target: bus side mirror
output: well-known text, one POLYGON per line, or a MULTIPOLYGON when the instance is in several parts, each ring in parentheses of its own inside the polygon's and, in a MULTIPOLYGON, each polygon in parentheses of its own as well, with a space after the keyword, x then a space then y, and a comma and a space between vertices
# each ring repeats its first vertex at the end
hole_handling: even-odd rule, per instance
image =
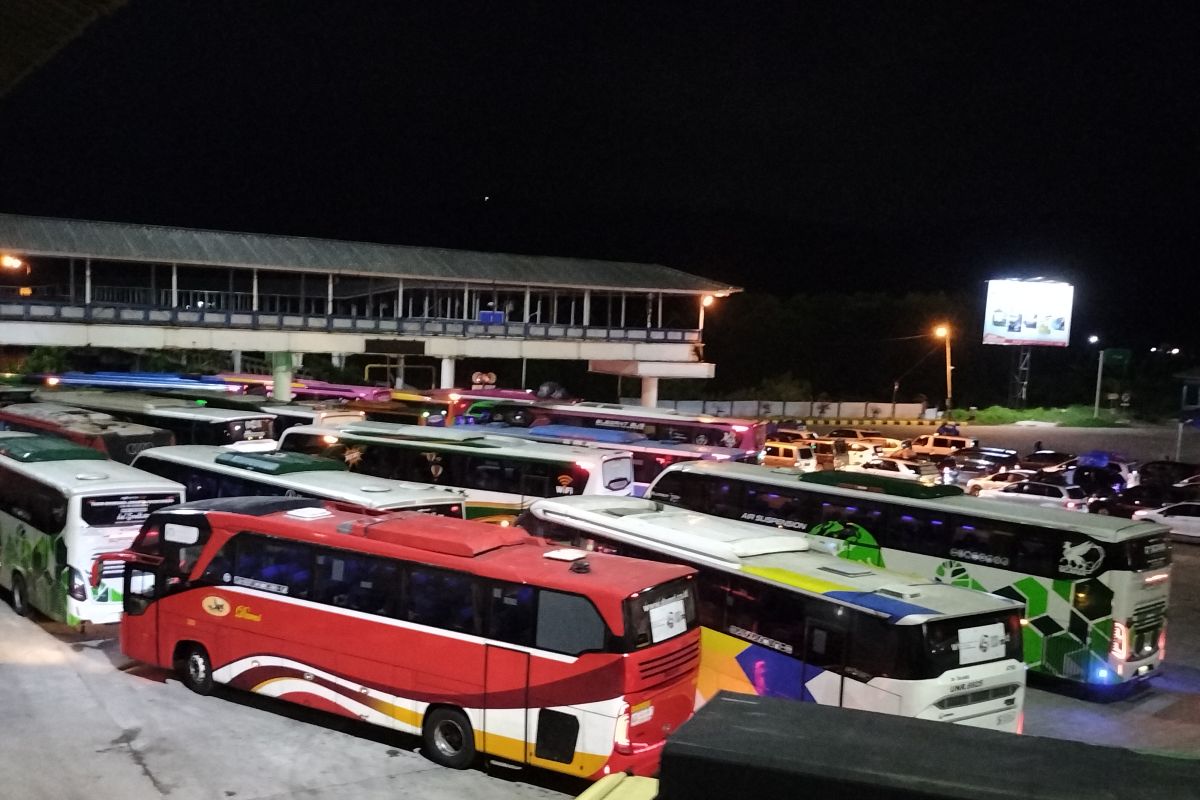
POLYGON ((116 562, 127 563, 137 559, 136 554, 125 552, 117 552, 99 555, 93 562, 89 578, 90 585, 93 589, 99 587, 102 576, 103 567, 106 562, 116 562))

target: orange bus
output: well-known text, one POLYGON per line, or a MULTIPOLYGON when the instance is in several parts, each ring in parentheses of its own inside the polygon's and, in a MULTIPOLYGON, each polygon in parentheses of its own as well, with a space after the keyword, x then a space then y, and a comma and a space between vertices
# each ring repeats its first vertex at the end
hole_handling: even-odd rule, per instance
POLYGON ((203 695, 220 683, 422 736, 428 758, 447 767, 466 768, 479 753, 593 779, 618 771, 655 773, 665 737, 692 714, 700 655, 693 569, 559 547, 519 530, 411 512, 369 517, 303 498, 255 497, 190 502, 151 515, 130 549, 105 558, 124 562, 124 610, 120 632, 121 650, 133 659, 178 670, 183 684, 203 695))

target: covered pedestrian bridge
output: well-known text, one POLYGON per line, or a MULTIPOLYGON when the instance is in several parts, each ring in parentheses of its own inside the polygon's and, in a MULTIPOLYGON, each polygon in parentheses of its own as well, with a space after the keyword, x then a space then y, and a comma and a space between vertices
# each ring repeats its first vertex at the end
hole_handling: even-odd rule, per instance
POLYGON ((587 360, 592 371, 641 377, 643 402, 655 404, 659 377, 712 378, 714 365, 702 361, 702 335, 705 305, 741 289, 659 265, 506 254, 0 214, 0 345, 205 349, 283 353, 369 353, 439 359, 442 387, 455 385, 454 360, 468 357, 587 360))

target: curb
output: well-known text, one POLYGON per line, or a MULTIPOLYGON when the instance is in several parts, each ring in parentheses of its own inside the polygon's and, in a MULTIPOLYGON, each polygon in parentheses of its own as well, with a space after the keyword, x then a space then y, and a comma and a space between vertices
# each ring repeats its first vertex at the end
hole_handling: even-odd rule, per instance
POLYGON ((930 427, 939 425, 945 420, 937 419, 933 420, 891 419, 882 418, 864 419, 820 418, 808 418, 800 420, 807 426, 818 425, 826 426, 873 427, 881 425, 902 426, 930 427))

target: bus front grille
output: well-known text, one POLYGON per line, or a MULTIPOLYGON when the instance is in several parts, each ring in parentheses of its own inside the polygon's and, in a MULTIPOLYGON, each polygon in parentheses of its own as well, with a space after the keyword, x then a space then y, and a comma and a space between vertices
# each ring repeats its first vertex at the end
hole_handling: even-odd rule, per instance
POLYGON ((1162 600, 1143 604, 1135 608, 1132 617, 1133 628, 1142 629, 1158 625, 1166 615, 1167 600, 1162 600))

